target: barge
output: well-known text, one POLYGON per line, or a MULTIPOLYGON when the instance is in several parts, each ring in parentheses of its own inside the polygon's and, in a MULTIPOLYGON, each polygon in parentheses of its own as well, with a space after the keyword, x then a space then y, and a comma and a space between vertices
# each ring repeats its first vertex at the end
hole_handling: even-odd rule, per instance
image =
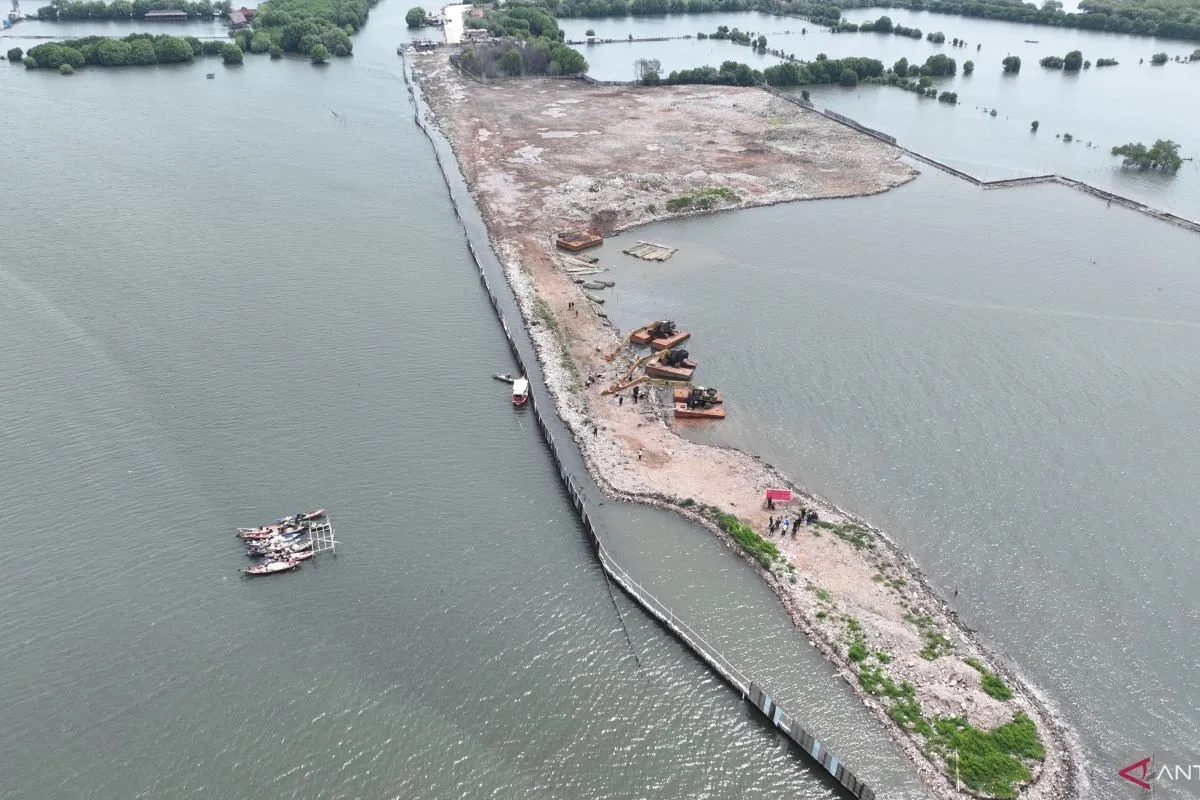
POLYGON ((675 417, 681 419, 722 419, 726 417, 726 412, 723 406, 717 405, 705 408, 689 406, 687 403, 676 403, 674 413, 675 417))
POLYGON ((557 247, 567 250, 573 251, 577 251, 598 245, 602 243, 602 237, 596 234, 585 231, 577 231, 575 232, 561 232, 555 235, 555 243, 557 247))

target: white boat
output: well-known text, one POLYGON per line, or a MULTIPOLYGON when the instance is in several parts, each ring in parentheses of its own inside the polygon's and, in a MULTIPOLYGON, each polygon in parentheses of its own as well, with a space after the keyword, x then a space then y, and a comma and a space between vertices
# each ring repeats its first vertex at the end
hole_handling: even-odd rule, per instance
POLYGON ((512 400, 513 404, 519 406, 523 405, 527 402, 529 395, 529 380, 523 376, 513 381, 512 400))

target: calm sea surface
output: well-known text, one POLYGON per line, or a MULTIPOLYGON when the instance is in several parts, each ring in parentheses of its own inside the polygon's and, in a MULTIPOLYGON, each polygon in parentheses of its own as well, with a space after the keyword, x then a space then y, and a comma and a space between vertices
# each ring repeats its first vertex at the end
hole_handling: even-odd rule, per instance
MULTIPOLYGON (((81 71, 70 79, 2 64, 0 83, 8 141, 0 204, 5 227, 0 265, 0 409, 6 557, 0 570, 1 798, 830 798, 835 796, 730 690, 619 594, 611 598, 530 418, 515 413, 492 373, 514 368, 468 254, 429 145, 416 127, 394 48, 405 36, 402 6, 383 5, 356 43, 357 56, 318 70, 303 62, 254 59, 238 70, 210 62, 170 68, 81 71), (248 582, 235 572, 247 563, 231 528, 317 505, 330 508, 342 543, 340 554, 285 577, 248 582)), ((888 797, 921 797, 910 768, 822 660, 800 638, 754 573, 706 532, 649 509, 607 503, 595 512, 614 537, 609 546, 636 576, 790 706, 888 797)))
MULTIPOLYGON (((1200 416, 1195 401, 1200 384, 1200 274, 1196 270, 1200 241, 1192 234, 1059 186, 982 191, 934 170, 888 194, 858 200, 800 203, 650 226, 603 245, 616 284, 606 308, 621 329, 668 316, 695 334, 685 347, 701 363, 695 381, 724 391, 731 416, 721 425, 692 429, 701 440, 747 448, 833 500, 883 526, 921 563, 967 619, 1049 693, 1081 739, 1090 760, 1091 797, 1127 798, 1115 770, 1152 753, 1191 764, 1199 741, 1200 593, 1194 566, 1200 558, 1200 416), (681 248, 670 262, 649 264, 618 253, 633 238, 664 242, 681 248)), ((1161 796, 1197 797, 1193 787, 1177 787, 1161 796)))
MULTIPOLYGON (((1158 52, 1188 56, 1196 43, 964 18, 929 13, 877 8, 846 11, 846 18, 857 23, 887 15, 898 25, 945 32, 946 45, 875 33, 831 34, 800 19, 753 13, 562 20, 569 39, 581 39, 589 27, 601 38, 679 36, 714 31, 721 24, 767 35, 768 46, 810 61, 823 52, 831 58, 860 56, 880 59, 887 68, 901 57, 920 64, 933 54, 945 53, 958 61, 958 76, 935 80, 939 89, 958 93, 960 105, 950 106, 891 87, 865 85, 849 89, 832 86, 806 86, 818 108, 830 108, 896 137, 901 144, 989 181, 1056 171, 1193 219, 1200 219, 1200 161, 1187 161, 1176 176, 1122 170, 1110 148, 1131 141, 1175 140, 1186 158, 1200 156, 1200 62, 1151 66, 1149 57, 1158 52), (1116 58, 1120 65, 1071 73, 1040 68, 1039 58, 1079 49, 1086 59, 1116 58), (1020 75, 1004 75, 1000 61, 1010 53, 1023 59, 1020 75), (961 65, 970 58, 977 65, 972 76, 963 75, 961 65), (951 47, 954 37, 969 42, 966 47, 951 47), (1037 134, 1029 132, 1033 120, 1041 123, 1037 134), (1072 144, 1055 136, 1070 133, 1072 144)), ((631 80, 637 58, 659 58, 664 72, 732 60, 762 68, 779 60, 727 41, 674 41, 581 46, 597 79, 631 80)))

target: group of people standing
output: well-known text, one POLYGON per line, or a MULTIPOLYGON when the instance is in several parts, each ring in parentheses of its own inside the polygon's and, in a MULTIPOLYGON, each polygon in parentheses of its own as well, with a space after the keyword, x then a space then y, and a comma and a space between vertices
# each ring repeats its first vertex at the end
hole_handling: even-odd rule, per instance
POLYGON ((773 535, 776 531, 780 531, 781 536, 786 536, 790 530, 794 539, 800 526, 817 522, 818 516, 816 511, 802 506, 794 520, 789 513, 780 518, 769 516, 768 534, 773 535))

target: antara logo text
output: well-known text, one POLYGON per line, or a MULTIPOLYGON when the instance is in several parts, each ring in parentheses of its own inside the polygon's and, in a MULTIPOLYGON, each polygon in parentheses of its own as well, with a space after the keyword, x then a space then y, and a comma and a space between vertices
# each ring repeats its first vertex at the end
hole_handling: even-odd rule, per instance
POLYGON ((1154 785, 1175 784, 1179 785, 1194 782, 1200 785, 1200 764, 1165 763, 1157 764, 1148 756, 1125 767, 1118 772, 1121 778, 1147 791, 1151 791, 1154 785))

